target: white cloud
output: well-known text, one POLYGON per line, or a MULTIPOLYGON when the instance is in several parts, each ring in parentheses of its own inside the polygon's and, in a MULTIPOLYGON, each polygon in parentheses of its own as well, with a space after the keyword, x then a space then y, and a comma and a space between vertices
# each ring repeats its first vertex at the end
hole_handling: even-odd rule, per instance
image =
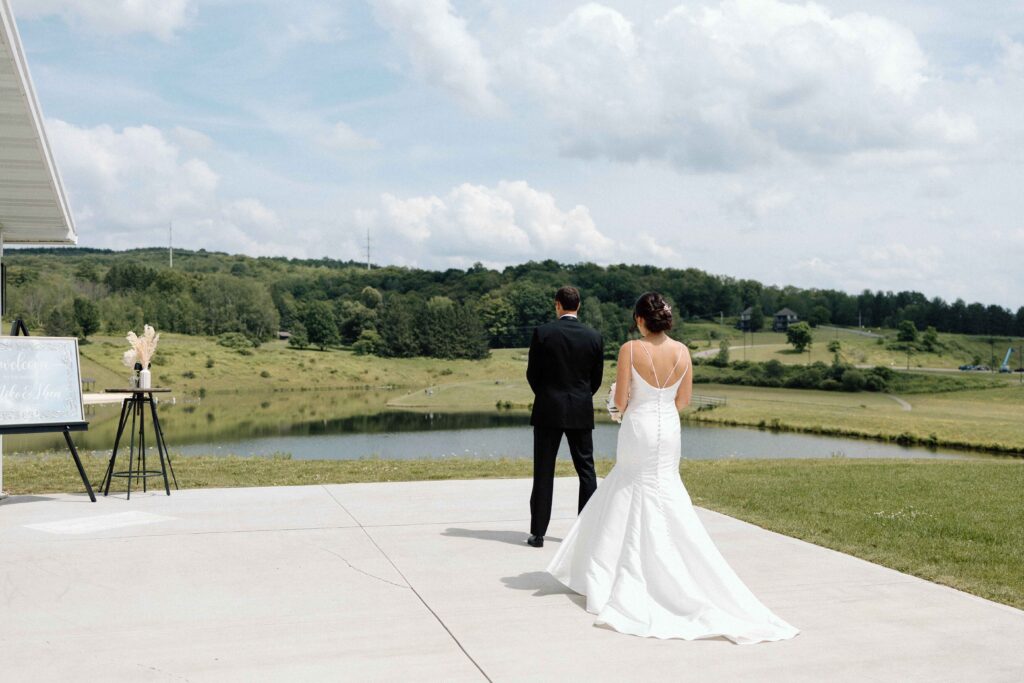
POLYGON ((203 159, 189 155, 176 139, 199 140, 204 146, 213 142, 196 131, 179 128, 169 135, 152 126, 144 125, 116 130, 106 125, 85 129, 55 118, 47 120, 47 129, 82 236, 92 245, 122 248, 166 243, 168 223, 174 222, 175 242, 195 248, 224 249, 253 254, 303 255, 305 248, 292 240, 276 213, 255 198, 225 198, 220 190, 220 177, 203 159))
POLYGON ((493 264, 502 264, 533 259, 553 258, 564 261, 594 260, 607 261, 615 256, 620 245, 599 231, 585 206, 578 206, 565 210, 558 207, 552 195, 536 190, 523 181, 501 181, 494 188, 466 183, 453 187, 446 195, 399 198, 389 194, 382 195, 377 208, 357 210, 354 221, 364 230, 369 228, 378 244, 388 244, 389 256, 399 261, 422 266, 465 266, 477 261, 493 264))
POLYGON ((931 108, 921 93, 930 80, 926 58, 912 31, 883 18, 860 13, 838 16, 813 3, 797 5, 776 0, 728 0, 705 6, 680 5, 649 24, 635 25, 616 9, 593 3, 578 7, 557 25, 533 31, 518 54, 502 62, 502 76, 530 93, 560 129, 565 151, 571 155, 621 160, 664 159, 684 169, 731 170, 788 156, 816 159, 844 156, 863 151, 937 146, 973 141, 977 133, 971 118, 963 113, 931 108))
POLYGON ((483 56, 479 42, 469 32, 465 20, 454 11, 449 0, 371 0, 377 19, 391 34, 396 42, 407 54, 416 74, 430 84, 450 92, 462 105, 479 112, 490 113, 498 109, 498 101, 491 89, 490 66, 483 56))
POLYGON ((339 41, 345 38, 341 13, 337 8, 330 5, 318 3, 308 7, 301 6, 292 18, 287 22, 283 35, 285 45, 293 45, 309 43, 329 43, 339 41))
POLYGON ((185 27, 196 14, 195 0, 15 0, 18 18, 29 18, 56 15, 73 25, 81 25, 96 33, 107 34, 149 33, 164 41, 169 41, 177 31, 185 27))
POLYGON ((379 148, 379 144, 376 140, 361 135, 344 122, 338 121, 316 138, 320 143, 332 149, 340 151, 355 151, 379 148))

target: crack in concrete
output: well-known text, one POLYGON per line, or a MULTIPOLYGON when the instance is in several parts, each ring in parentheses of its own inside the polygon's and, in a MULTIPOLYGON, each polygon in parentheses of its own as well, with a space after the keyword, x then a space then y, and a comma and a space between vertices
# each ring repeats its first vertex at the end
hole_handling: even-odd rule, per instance
POLYGON ((366 571, 356 566, 346 558, 339 554, 325 547, 313 544, 313 547, 332 555, 343 561, 349 568, 368 577, 399 588, 406 589, 412 589, 408 584, 404 585, 394 582, 366 571))
POLYGON ((457 646, 480 673, 488 683, 494 683, 491 678, 455 635, 451 629, 416 589, 397 565, 376 541, 365 526, 337 499, 327 486, 323 485, 323 489, 338 506, 355 521, 368 539, 391 565, 413 593, 447 633, 457 646))

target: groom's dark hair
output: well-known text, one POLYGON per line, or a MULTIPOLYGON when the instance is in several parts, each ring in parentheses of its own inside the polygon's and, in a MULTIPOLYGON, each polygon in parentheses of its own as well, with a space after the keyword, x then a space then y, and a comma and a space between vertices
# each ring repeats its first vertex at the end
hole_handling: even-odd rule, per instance
POLYGON ((564 311, 575 311, 579 309, 580 303, 580 295, 577 288, 570 286, 563 286, 556 292, 555 299, 561 306, 564 311))

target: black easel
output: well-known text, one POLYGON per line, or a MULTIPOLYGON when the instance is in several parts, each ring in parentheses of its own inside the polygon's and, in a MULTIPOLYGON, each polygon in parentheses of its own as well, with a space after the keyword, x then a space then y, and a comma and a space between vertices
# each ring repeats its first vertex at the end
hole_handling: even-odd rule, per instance
POLYGON ((62 432, 86 490, 92 502, 96 503, 96 497, 85 471, 76 448, 71 437, 70 431, 84 431, 88 429, 88 422, 73 422, 68 423, 21 425, 8 425, 0 426, 0 435, 15 434, 30 434, 62 432))
MULTIPOLYGON (((86 474, 77 450, 71 437, 70 431, 86 431, 88 427, 88 422, 22 425, 14 425, 0 426, 0 436, 7 434, 30 434, 62 432, 66 442, 87 492, 92 502, 97 502, 95 494, 86 474)), ((11 328, 11 336, 22 334, 27 337, 29 333, 24 321, 19 318, 14 321, 11 328)), ((3 297, 4 308, 6 308, 6 288, 4 288, 3 297)), ((6 285, 6 272, 4 271, 0 277, 6 285)))

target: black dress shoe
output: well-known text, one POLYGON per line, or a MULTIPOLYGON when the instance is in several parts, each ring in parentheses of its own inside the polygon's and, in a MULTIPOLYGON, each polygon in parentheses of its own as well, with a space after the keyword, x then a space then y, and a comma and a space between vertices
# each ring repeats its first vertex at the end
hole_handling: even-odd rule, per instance
POLYGON ((530 535, 526 542, 529 545, 533 547, 539 548, 543 547, 544 543, 544 536, 530 535))

